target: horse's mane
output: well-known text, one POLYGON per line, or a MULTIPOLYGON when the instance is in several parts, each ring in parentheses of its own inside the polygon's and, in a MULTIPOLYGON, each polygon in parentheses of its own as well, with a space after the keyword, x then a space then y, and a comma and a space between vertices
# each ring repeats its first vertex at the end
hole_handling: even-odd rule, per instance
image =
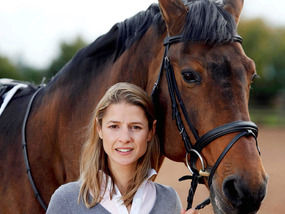
MULTIPOLYGON (((187 13, 186 24, 184 28, 183 35, 185 41, 198 41, 213 44, 229 42, 236 34, 236 25, 234 20, 230 14, 224 10, 221 4, 216 1, 204 0, 189 1, 191 2, 184 1, 185 5, 189 8, 189 12, 187 13)), ((129 48, 144 35, 151 25, 154 25, 159 32, 163 32, 165 29, 165 25, 160 12, 159 6, 156 4, 152 4, 146 11, 142 11, 130 18, 120 23, 115 24, 108 33, 100 37, 87 48, 87 55, 92 55, 96 54, 99 58, 106 57, 106 55, 113 55, 113 61, 115 61, 123 52, 129 48)))
MULTIPOLYGON (((68 64, 66 64, 62 70, 70 70, 72 65, 72 70, 81 70, 88 65, 97 68, 98 72, 101 70, 100 67, 105 65, 106 62, 114 62, 125 51, 133 45, 137 41, 141 39, 148 29, 152 26, 155 28, 157 33, 162 34, 166 29, 165 25, 160 12, 159 6, 156 4, 152 4, 146 11, 142 11, 132 17, 114 25, 110 30, 110 31, 96 39, 93 43, 79 51, 68 64)), ((236 34, 236 25, 231 15, 224 10, 221 4, 214 0, 183 0, 184 4, 188 7, 189 11, 186 18, 186 24, 184 27, 183 33, 184 41, 195 41, 204 42, 210 44, 217 44, 231 41, 236 34)))
POLYGON ((154 26, 159 26, 163 25, 163 21, 160 14, 160 10, 157 4, 152 4, 146 11, 142 11, 138 13, 132 17, 125 20, 125 21, 115 24, 108 33, 105 34, 96 39, 92 44, 85 48, 85 55, 92 56, 96 55, 99 61, 103 60, 104 63, 105 61, 103 58, 107 57, 112 58, 113 55, 113 62, 126 50, 142 37, 152 24, 157 24, 154 26))
POLYGON ((157 23, 153 26, 158 26, 158 30, 165 29, 164 23, 160 14, 160 10, 157 4, 152 4, 146 11, 142 11, 130 18, 129 18, 122 22, 116 24, 105 34, 97 38, 96 40, 86 47, 78 51, 75 55, 52 79, 49 83, 50 84, 56 80, 61 76, 61 73, 68 70, 69 72, 69 77, 73 72, 77 73, 84 69, 86 73, 86 66, 89 73, 92 69, 91 68, 96 68, 96 73, 100 72, 102 67, 108 62, 114 62, 125 51, 137 41, 142 37, 152 24, 157 23))

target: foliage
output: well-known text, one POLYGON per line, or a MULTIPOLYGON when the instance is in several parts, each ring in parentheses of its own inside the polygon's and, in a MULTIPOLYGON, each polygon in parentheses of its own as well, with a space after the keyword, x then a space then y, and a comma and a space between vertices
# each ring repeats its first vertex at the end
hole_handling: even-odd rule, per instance
POLYGON ((59 53, 57 57, 53 59, 48 68, 40 70, 32 67, 20 64, 16 65, 12 63, 9 59, 3 56, 0 56, 0 78, 8 78, 26 81, 32 82, 39 85, 43 78, 50 78, 58 72, 72 57, 77 51, 86 45, 86 44, 81 37, 76 37, 73 41, 69 42, 61 42, 59 46, 59 53))
POLYGON ((256 108, 251 108, 250 111, 251 120, 255 122, 258 126, 267 125, 265 126, 277 127, 275 126, 281 127, 285 127, 285 111, 284 111, 281 109, 276 109, 265 107, 260 107, 258 108, 254 107, 256 108))
POLYGON ((245 38, 243 46, 247 55, 255 61, 257 72, 261 78, 256 80, 252 87, 253 89, 251 94, 252 98, 253 104, 258 105, 273 105, 278 96, 282 96, 283 92, 281 92, 285 90, 285 63, 284 59, 285 53, 285 28, 274 28, 270 26, 260 19, 256 19, 252 20, 242 20, 239 26, 239 33, 245 38))
POLYGON ((45 76, 49 79, 53 76, 73 57, 77 51, 87 45, 86 44, 80 37, 77 37, 75 40, 70 43, 64 42, 63 41, 60 45, 60 50, 58 56, 52 61, 50 65, 45 72, 45 76))
POLYGON ((23 76, 18 72, 17 67, 10 62, 9 59, 3 56, 0 56, 0 78, 7 78, 16 79, 20 80, 23 79, 23 76))

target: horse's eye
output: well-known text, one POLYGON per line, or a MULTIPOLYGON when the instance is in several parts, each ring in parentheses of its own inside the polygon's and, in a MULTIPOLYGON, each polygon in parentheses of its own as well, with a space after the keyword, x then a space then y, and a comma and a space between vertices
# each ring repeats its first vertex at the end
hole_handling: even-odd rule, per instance
POLYGON ((200 76, 195 72, 193 71, 189 71, 189 70, 187 71, 183 71, 182 74, 184 80, 188 83, 199 83, 201 80, 200 76))
POLYGON ((253 83, 255 79, 256 79, 261 77, 256 73, 254 73, 251 78, 251 83, 253 83))

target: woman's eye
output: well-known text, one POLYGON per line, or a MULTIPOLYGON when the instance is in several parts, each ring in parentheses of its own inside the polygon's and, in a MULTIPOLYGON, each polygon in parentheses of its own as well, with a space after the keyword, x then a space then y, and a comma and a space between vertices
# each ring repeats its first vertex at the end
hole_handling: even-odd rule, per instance
POLYGON ((201 78, 200 77, 196 72, 192 71, 186 71, 182 72, 183 79, 188 83, 196 83, 201 81, 201 78))
POLYGON ((110 125, 109 128, 114 129, 118 128, 118 125, 112 124, 114 125, 110 125))
POLYGON ((132 129, 137 130, 141 130, 143 128, 139 126, 133 126, 132 129))

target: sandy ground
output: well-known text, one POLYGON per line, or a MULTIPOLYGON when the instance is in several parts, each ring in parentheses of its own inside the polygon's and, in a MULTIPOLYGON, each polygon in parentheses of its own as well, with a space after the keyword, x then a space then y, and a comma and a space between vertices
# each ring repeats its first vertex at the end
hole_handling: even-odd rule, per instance
MULTIPOLYGON (((258 213, 261 214, 270 214, 268 213, 280 214, 285 213, 285 165, 285 128, 260 128, 258 140, 260 148, 265 169, 269 176, 269 180, 267 194, 260 209, 258 213)), ((183 207, 186 207, 186 200, 190 183, 188 182, 190 181, 178 182, 179 178, 184 175, 189 174, 186 168, 183 163, 178 163, 165 159, 161 169, 158 174, 156 181, 157 182, 165 184, 174 187, 178 193, 182 201, 183 207)), ((199 185, 195 197, 193 205, 196 205, 208 197, 208 193, 207 189, 203 186, 199 185)), ((200 211, 200 214, 208 214, 213 213, 211 206, 207 206, 207 207, 200 211)))

